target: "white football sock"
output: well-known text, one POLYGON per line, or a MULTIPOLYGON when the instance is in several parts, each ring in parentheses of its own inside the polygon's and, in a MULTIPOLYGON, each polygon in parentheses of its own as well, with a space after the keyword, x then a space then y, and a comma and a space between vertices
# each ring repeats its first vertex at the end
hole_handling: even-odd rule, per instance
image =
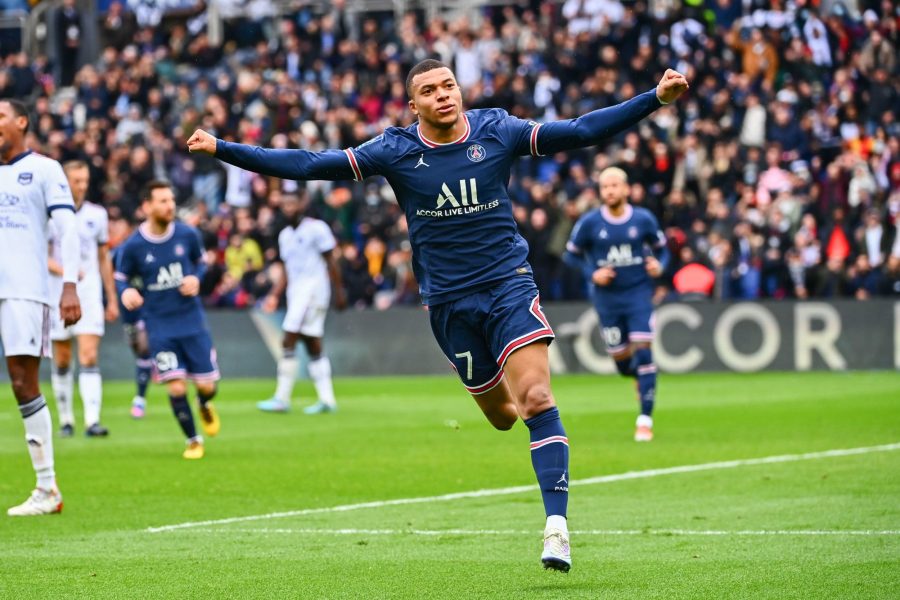
POLYGON ((79 375, 79 389, 84 408, 84 422, 87 427, 99 423, 102 401, 102 378, 98 367, 81 367, 79 375))
POLYGON ((19 406, 25 426, 26 440, 33 466, 37 476, 37 487, 47 490, 56 490, 52 436, 52 419, 43 394, 28 403, 19 406))
POLYGON ((645 415, 639 415, 636 420, 636 427, 644 427, 653 428, 653 421, 652 417, 645 415))
POLYGON ((549 515, 547 518, 546 525, 545 529, 556 529, 560 530, 564 532, 568 532, 567 525, 567 521, 566 517, 559 515, 549 515))
POLYGON ((310 361, 308 365, 308 370, 315 387, 319 401, 330 407, 334 407, 336 403, 334 395, 331 374, 331 365, 327 356, 321 356, 318 358, 310 361))
POLYGON ((51 384, 56 402, 61 425, 74 425, 73 378, 71 367, 67 367, 62 369, 54 365, 51 369, 51 384))
POLYGON ((286 355, 279 359, 277 366, 277 385, 275 394, 275 398, 286 404, 290 403, 294 385, 297 375, 299 364, 297 357, 292 353, 290 355, 286 355))

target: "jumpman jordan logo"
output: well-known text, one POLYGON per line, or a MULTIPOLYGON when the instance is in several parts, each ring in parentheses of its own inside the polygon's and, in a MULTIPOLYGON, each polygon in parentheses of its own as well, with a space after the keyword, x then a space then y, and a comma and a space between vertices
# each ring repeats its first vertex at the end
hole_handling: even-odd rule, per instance
POLYGON ((419 167, 420 166, 431 167, 424 160, 424 153, 422 153, 417 163, 414 168, 415 169, 419 167))
POLYGON ((556 483, 557 485, 561 483, 564 484, 568 484, 566 476, 566 472, 564 471, 561 477, 556 483))

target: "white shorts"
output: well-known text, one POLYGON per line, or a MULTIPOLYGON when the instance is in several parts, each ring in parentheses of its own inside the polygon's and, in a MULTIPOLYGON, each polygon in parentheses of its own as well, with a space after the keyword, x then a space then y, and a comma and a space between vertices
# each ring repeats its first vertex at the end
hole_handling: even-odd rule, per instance
POLYGON ((39 357, 50 357, 49 331, 50 326, 49 307, 45 304, 33 300, 17 299, 1 299, 0 304, 0 338, 2 342, 5 356, 16 356, 23 355, 39 357))
POLYGON ((81 302, 82 315, 80 320, 72 326, 65 327, 60 315, 58 306, 51 309, 51 324, 50 337, 52 341, 63 341, 70 340, 73 336, 90 335, 103 336, 105 331, 104 307, 101 300, 83 298, 81 302))
POLYGON ((287 312, 282 325, 283 330, 290 333, 298 333, 309 337, 320 338, 324 336, 324 326, 327 312, 330 301, 330 285, 320 285, 296 284, 288 287, 287 300, 287 312))

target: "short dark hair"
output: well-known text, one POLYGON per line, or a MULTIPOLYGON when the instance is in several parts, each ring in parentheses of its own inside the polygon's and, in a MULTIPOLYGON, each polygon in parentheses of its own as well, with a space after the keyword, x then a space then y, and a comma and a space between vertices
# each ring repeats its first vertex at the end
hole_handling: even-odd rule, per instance
POLYGON ((155 179, 150 181, 142 188, 140 198, 142 202, 149 201, 152 197, 153 192, 157 189, 171 189, 173 185, 169 182, 161 179, 155 179))
POLYGON ((27 133, 30 127, 30 112, 27 106, 20 100, 12 98, 2 98, 0 102, 5 102, 9 104, 13 110, 15 117, 26 117, 26 126, 23 133, 27 133))
POLYGON ((77 159, 66 161, 63 165, 64 172, 68 175, 71 171, 85 168, 89 168, 88 163, 83 160, 77 159))
POLYGON ((412 67, 407 76, 406 85, 407 92, 409 97, 412 98, 413 94, 412 85, 413 78, 417 75, 436 69, 445 68, 451 68, 443 62, 433 59, 425 59, 412 67))

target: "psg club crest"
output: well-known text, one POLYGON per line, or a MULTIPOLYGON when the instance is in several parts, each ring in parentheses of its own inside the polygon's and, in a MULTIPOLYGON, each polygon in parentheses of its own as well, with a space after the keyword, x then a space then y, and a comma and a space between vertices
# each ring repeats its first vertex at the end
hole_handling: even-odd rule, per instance
POLYGON ((628 228, 628 236, 631 238, 635 238, 638 236, 638 232, 636 227, 633 226, 628 228))
POLYGON ((480 162, 486 157, 486 152, 484 148, 479 144, 472 144, 467 150, 467 156, 471 162, 480 162))
POLYGON ((18 183, 22 185, 28 185, 32 183, 33 178, 33 174, 30 172, 23 172, 18 174, 18 183))
POLYGON ((174 249, 175 255, 180 257, 184 255, 184 247, 180 244, 176 244, 174 249))

